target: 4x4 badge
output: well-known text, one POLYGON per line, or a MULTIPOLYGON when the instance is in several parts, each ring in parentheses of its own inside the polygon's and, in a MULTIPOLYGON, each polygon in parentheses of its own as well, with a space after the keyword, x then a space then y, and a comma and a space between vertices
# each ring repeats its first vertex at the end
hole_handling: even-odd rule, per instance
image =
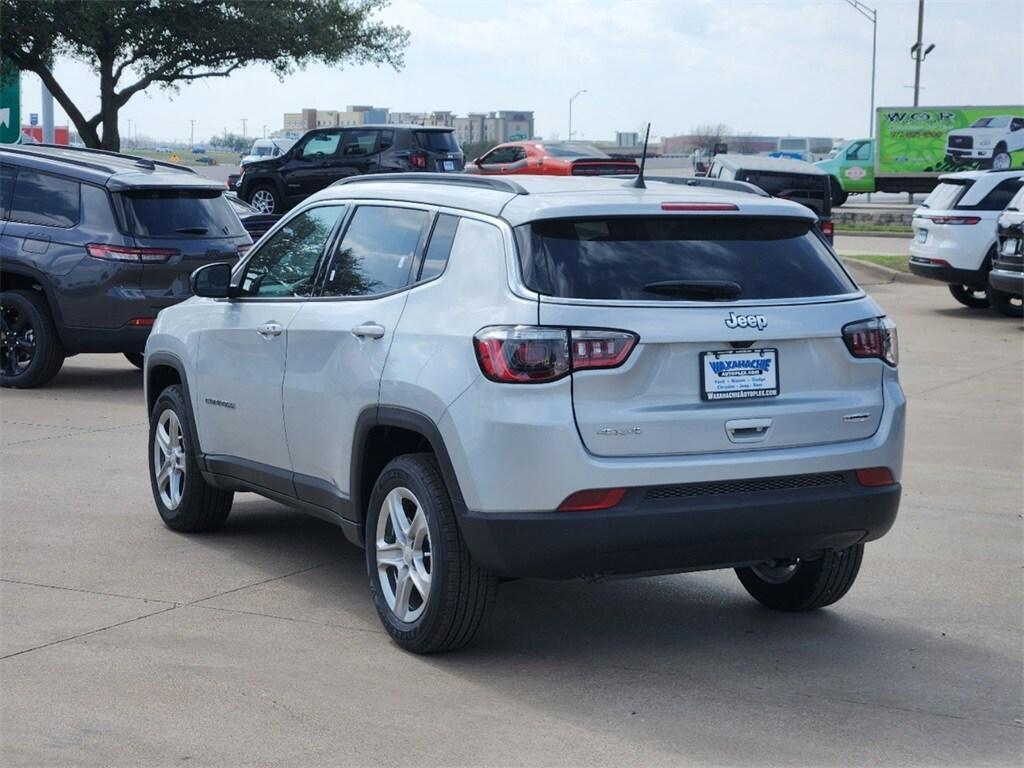
POLYGON ((758 314, 742 315, 738 315, 734 312, 730 312, 729 316, 724 321, 725 325, 730 329, 741 328, 756 328, 759 330, 765 330, 767 326, 767 319, 762 315, 758 314))

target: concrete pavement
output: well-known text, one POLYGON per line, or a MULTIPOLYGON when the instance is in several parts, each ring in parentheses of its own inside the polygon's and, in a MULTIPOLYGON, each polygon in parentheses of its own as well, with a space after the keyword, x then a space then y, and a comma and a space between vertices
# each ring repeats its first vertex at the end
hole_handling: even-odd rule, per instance
POLYGON ((445 657, 415 657, 399 651, 382 632, 368 597, 362 555, 333 527, 250 495, 239 495, 227 526, 216 534, 185 536, 164 529, 153 507, 146 472, 146 432, 139 373, 117 355, 72 358, 51 386, 37 391, 2 391, 0 488, 0 763, 6 766, 71 765, 674 765, 1019 765, 1022 758, 1022 324, 956 305, 942 286, 897 283, 869 287, 899 325, 903 380, 910 402, 903 505, 893 532, 867 549, 858 584, 837 606, 809 615, 780 615, 763 609, 746 595, 730 571, 600 583, 519 581, 501 585, 496 613, 474 647, 445 657))

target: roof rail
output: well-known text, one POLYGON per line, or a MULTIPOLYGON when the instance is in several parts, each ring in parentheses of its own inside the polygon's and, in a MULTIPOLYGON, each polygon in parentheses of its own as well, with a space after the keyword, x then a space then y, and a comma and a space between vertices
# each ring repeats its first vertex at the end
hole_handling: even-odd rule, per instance
POLYGON ((709 178, 703 177, 652 177, 648 176, 646 180, 691 187, 707 187, 752 194, 764 197, 770 197, 767 192, 753 184, 741 181, 709 178))
MULTIPOLYGON (((35 147, 43 147, 80 153, 86 156, 95 155, 133 161, 137 166, 151 170, 158 166, 188 173, 196 174, 195 170, 187 166, 125 153, 85 147, 76 147, 68 145, 48 144, 37 144, 35 145, 21 145, 26 148, 35 147)), ((105 170, 116 170, 105 167, 105 170)))
POLYGON ((520 195, 528 195, 529 191, 516 182, 503 178, 457 174, 435 173, 413 173, 391 173, 369 174, 345 178, 334 182, 331 186, 337 186, 358 183, 379 181, 390 182, 406 182, 436 184, 480 188, 520 195))
MULTIPOLYGON (((8 151, 31 157, 45 159, 53 159, 50 155, 43 153, 35 152, 30 149, 32 147, 45 146, 36 144, 27 145, 19 144, 15 145, 11 144, 4 144, 0 146, 0 151, 8 151)), ((110 174, 116 170, 111 168, 109 164, 101 164, 98 162, 88 162, 87 160, 75 158, 70 160, 66 158, 60 158, 65 162, 70 162, 78 166, 110 174)))

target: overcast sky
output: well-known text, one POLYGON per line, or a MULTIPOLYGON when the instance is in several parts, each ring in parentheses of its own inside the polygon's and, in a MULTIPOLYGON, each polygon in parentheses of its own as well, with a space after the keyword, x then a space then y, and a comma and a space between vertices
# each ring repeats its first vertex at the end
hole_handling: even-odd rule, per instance
MULTIPOLYGON (((121 112, 123 133, 130 119, 139 132, 161 139, 188 139, 190 117, 196 120, 196 142, 226 129, 240 134, 244 117, 251 135, 281 128, 282 113, 308 107, 343 109, 350 104, 370 104, 398 111, 450 110, 459 113, 505 109, 534 110, 539 135, 566 138, 569 97, 579 89, 588 90, 574 104, 576 138, 611 139, 616 130, 634 130, 650 119, 654 136, 683 134, 699 123, 723 122, 738 132, 852 137, 868 133, 872 25, 843 0, 517 0, 394 0, 381 18, 404 26, 412 33, 403 69, 311 66, 280 81, 264 67, 250 67, 225 79, 202 80, 175 93, 154 88, 132 99, 121 112)), ((937 46, 922 67, 921 105, 1024 104, 1024 0, 926 0, 924 40, 937 46)), ((866 0, 878 9, 877 106, 912 104, 913 65, 908 51, 916 36, 917 0, 866 0)), ((69 61, 59 64, 56 75, 80 105, 96 112, 98 80, 85 65, 69 61)), ((39 109, 39 80, 23 77, 23 120, 39 109)), ((58 108, 58 124, 69 122, 58 108)))

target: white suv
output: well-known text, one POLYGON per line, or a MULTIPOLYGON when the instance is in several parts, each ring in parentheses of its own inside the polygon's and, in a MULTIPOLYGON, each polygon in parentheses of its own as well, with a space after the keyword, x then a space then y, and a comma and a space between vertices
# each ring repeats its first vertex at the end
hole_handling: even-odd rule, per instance
POLYGON ((878 305, 858 288, 815 228, 815 215, 803 206, 756 194, 731 181, 692 187, 649 181, 645 189, 619 179, 524 177, 520 179, 400 174, 353 178, 312 196, 275 226, 235 268, 211 264, 193 274, 194 299, 161 312, 148 342, 145 380, 151 421, 149 469, 158 512, 175 531, 202 531, 224 523, 236 491, 252 491, 340 525, 351 542, 365 547, 371 595, 385 628, 402 647, 421 653, 456 648, 471 640, 493 602, 498 577, 590 577, 734 567, 747 590, 768 607, 797 612, 831 604, 847 593, 857 575, 865 542, 881 537, 895 521, 900 494, 905 402, 897 377, 895 330, 878 305))
POLYGON ((954 298, 967 307, 980 308, 991 306, 988 294, 988 276, 998 243, 997 222, 1000 214, 1023 184, 1021 170, 1013 171, 967 171, 939 176, 939 183, 915 212, 912 221, 914 236, 910 246, 909 270, 916 275, 947 283, 954 298))

